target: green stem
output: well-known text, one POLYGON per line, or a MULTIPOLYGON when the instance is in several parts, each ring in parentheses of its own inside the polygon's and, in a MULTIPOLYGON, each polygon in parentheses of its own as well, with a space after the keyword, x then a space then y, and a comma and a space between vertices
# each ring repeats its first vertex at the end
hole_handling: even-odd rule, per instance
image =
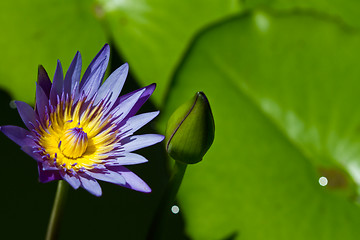
POLYGON ((161 239, 161 233, 164 228, 167 218, 167 217, 170 212, 170 210, 173 205, 187 167, 187 164, 182 163, 177 161, 176 160, 168 183, 155 215, 149 232, 148 239, 150 240, 161 239))
POLYGON ((58 239, 58 235, 60 227, 61 220, 63 215, 63 211, 66 200, 67 193, 68 189, 68 184, 63 180, 59 180, 57 190, 51 215, 49 222, 46 236, 45 240, 53 240, 58 239))
POLYGON ((165 194, 163 198, 165 205, 164 205, 167 210, 171 209, 170 208, 173 204, 175 200, 178 191, 182 182, 187 166, 188 165, 183 163, 176 161, 175 162, 171 177, 170 176, 169 182, 165 191, 165 194))

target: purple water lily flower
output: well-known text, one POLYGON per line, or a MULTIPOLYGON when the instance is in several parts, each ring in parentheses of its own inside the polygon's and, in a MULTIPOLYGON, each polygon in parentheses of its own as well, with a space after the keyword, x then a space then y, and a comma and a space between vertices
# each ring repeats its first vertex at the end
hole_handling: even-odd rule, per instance
POLYGON ((147 161, 144 157, 132 152, 139 149, 161 142, 164 136, 155 134, 132 135, 139 129, 158 115, 159 111, 134 115, 150 96, 155 88, 154 84, 119 97, 119 95, 128 73, 128 64, 122 65, 109 76, 105 82, 101 84, 109 61, 110 47, 106 44, 91 62, 80 81, 81 68, 82 62, 80 53, 77 52, 64 78, 60 61, 58 61, 53 81, 51 82, 45 70, 40 65, 36 93, 36 103, 35 110, 25 102, 15 101, 19 114, 29 131, 17 126, 2 126, 0 130, 7 136, 21 147, 21 149, 37 161, 40 182, 47 182, 64 179, 75 189, 82 187, 97 197, 103 193, 97 180, 105 181, 143 192, 150 192, 151 190, 145 182, 123 165, 141 164, 147 161))

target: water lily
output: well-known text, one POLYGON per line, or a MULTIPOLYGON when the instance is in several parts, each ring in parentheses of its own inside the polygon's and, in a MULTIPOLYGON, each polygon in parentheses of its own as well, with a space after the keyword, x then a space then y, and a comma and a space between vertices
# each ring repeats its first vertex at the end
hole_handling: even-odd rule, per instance
POLYGON ((135 132, 158 115, 159 111, 135 115, 139 109, 155 90, 155 84, 153 84, 122 96, 119 95, 128 74, 128 64, 122 65, 109 76, 103 84, 101 84, 109 61, 110 49, 107 43, 91 62, 80 82, 82 60, 79 52, 77 52, 64 78, 61 64, 59 60, 52 83, 43 67, 39 67, 38 81, 36 87, 36 100, 35 109, 26 103, 19 101, 15 102, 20 116, 28 130, 17 126, 2 126, 0 130, 17 144, 21 146, 21 149, 37 161, 40 181, 44 183, 56 180, 65 180, 75 189, 82 187, 97 197, 103 193, 97 180, 105 181, 143 192, 151 192, 150 187, 140 178, 123 166, 143 163, 147 161, 145 157, 132 152, 157 143, 163 140, 163 136, 156 134, 133 135, 135 132))

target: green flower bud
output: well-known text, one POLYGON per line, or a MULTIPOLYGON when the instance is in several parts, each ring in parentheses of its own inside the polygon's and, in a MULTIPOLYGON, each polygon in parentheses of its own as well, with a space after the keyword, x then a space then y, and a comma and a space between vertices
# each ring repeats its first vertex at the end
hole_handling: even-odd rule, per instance
POLYGON ((215 127, 212 112, 207 98, 203 92, 197 92, 194 98, 179 107, 169 119, 166 131, 166 150, 173 159, 188 164, 193 164, 201 161, 203 157, 213 143, 215 127))

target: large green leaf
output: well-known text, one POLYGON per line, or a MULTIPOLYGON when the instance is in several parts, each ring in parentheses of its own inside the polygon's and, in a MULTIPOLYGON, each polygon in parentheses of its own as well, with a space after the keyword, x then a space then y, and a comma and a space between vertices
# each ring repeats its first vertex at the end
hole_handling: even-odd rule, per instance
POLYGON ((64 71, 68 67, 77 50, 83 52, 83 66, 88 65, 97 52, 106 43, 104 34, 99 23, 95 18, 94 9, 91 1, 47 1, 43 0, 31 1, 22 0, 17 2, 3 1, 0 10, 0 18, 1 34, 0 43, 1 49, 0 72, 0 87, 10 91, 15 99, 30 102, 34 101, 34 91, 38 65, 41 64, 47 69, 51 78, 52 78, 56 65, 56 59, 60 59, 65 64, 64 71))
POLYGON ((238 0, 215 1, 199 0, 172 1, 164 0, 145 1, 143 0, 126 0, 122 1, 106 0, 99 0, 99 11, 103 14, 109 31, 122 55, 129 64, 135 75, 142 85, 146 85, 155 82, 159 85, 154 97, 156 104, 161 105, 167 90, 169 80, 170 80, 174 70, 184 53, 190 41, 198 30, 217 20, 238 12, 240 8, 238 0))
POLYGON ((268 0, 248 0, 243 2, 247 8, 256 8, 263 7, 275 9, 280 10, 291 10, 297 11, 302 10, 311 11, 315 14, 321 15, 328 14, 332 16, 336 20, 340 22, 345 22, 345 23, 355 27, 360 27, 360 19, 359 14, 360 2, 356 0, 333 0, 331 1, 325 0, 268 0))
POLYGON ((240 239, 300 239, 357 239, 360 234, 360 210, 355 200, 360 173, 360 110, 356 107, 360 97, 360 70, 358 66, 360 53, 360 34, 343 27, 332 20, 309 14, 271 14, 258 12, 237 17, 216 26, 204 32, 197 38, 176 74, 169 97, 164 119, 181 103, 200 90, 206 93, 212 106, 216 128, 214 144, 201 163, 189 167, 180 191, 180 198, 187 223, 187 230, 194 239, 221 239, 233 237, 240 239), (318 180, 324 174, 329 182, 326 187, 319 186, 318 180))

